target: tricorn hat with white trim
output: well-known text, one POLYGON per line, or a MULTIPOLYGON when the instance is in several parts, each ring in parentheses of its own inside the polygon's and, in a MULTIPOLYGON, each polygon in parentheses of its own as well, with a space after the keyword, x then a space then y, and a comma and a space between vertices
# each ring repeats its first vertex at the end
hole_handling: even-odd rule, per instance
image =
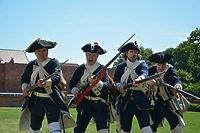
POLYGON ((152 62, 158 63, 162 63, 160 64, 165 63, 167 62, 173 58, 173 56, 167 53, 162 52, 158 52, 158 53, 153 54, 150 56, 149 56, 148 60, 152 62))
POLYGON ((100 55, 107 53, 107 51, 103 49, 103 48, 98 45, 98 42, 94 42, 93 44, 89 43, 85 44, 81 49, 85 52, 98 53, 100 55))

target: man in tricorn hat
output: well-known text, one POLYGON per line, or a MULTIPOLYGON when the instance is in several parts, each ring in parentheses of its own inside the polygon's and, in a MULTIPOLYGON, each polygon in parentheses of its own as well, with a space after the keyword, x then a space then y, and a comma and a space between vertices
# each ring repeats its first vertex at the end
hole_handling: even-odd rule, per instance
POLYGON ((123 56, 125 60, 117 66, 114 74, 114 78, 113 78, 116 84, 116 86, 122 94, 117 103, 117 107, 118 109, 121 127, 117 127, 118 132, 120 129, 122 133, 129 133, 131 132, 133 117, 136 116, 139 124, 140 129, 142 133, 150 133, 152 132, 150 126, 149 113, 148 109, 152 106, 150 106, 150 102, 145 93, 147 92, 146 84, 137 84, 133 82, 136 81, 146 78, 148 75, 148 67, 145 61, 141 60, 140 50, 138 46, 136 41, 134 42, 129 42, 124 46, 120 49, 119 50, 125 54, 123 56), (134 85, 124 90, 124 85, 131 83, 134 85))
POLYGON ((174 133, 182 133, 181 128, 179 123, 180 121, 179 119, 183 120, 182 119, 177 111, 173 108, 171 107, 173 106, 170 104, 174 102, 170 100, 176 95, 178 89, 182 89, 182 84, 175 70, 172 65, 167 63, 167 62, 173 58, 173 56, 167 53, 162 52, 158 52, 158 53, 153 54, 147 59, 150 61, 155 63, 156 64, 149 68, 149 76, 153 75, 156 73, 161 72, 165 72, 162 76, 149 82, 148 82, 153 89, 153 94, 155 102, 155 109, 151 110, 150 111, 151 116, 153 123, 153 125, 151 125, 153 132, 156 132, 159 125, 162 124, 162 121, 164 117, 166 118, 170 126, 171 132, 174 133), (167 87, 159 86, 160 81, 161 83, 163 82, 171 85, 175 88, 172 90, 165 88, 167 87))
POLYGON ((64 111, 66 116, 73 118, 68 114, 68 109, 65 104, 63 99, 62 99, 57 86, 60 82, 61 76, 60 64, 57 59, 52 59, 48 57, 48 50, 55 47, 57 43, 52 41, 49 41, 44 39, 38 38, 32 43, 30 45, 25 51, 30 53, 34 52, 37 58, 28 63, 21 77, 21 84, 23 95, 27 97, 22 110, 19 123, 19 130, 29 130, 29 133, 39 133, 42 127, 42 123, 45 115, 46 115, 48 124, 49 131, 52 133, 61 133, 61 123, 59 122, 61 111, 61 109, 63 113, 64 111), (60 70, 56 75, 50 78, 45 81, 44 79, 55 72, 55 71, 60 70), (30 87, 36 85, 36 88, 32 92, 28 93, 30 87), (30 119, 28 118, 30 114, 30 119))
MULTIPOLYGON (((76 120, 77 126, 74 130, 74 133, 84 133, 92 117, 94 119, 96 123, 97 132, 100 133, 108 133, 107 116, 108 118, 108 107, 106 102, 108 95, 108 90, 110 85, 109 82, 107 70, 103 77, 91 90, 77 106, 77 122, 76 120)), ((85 45, 81 48, 86 54, 86 63, 84 63, 78 66, 69 82, 69 86, 71 90, 72 93, 76 96, 77 96, 80 89, 87 84, 92 84, 97 79, 93 79, 93 75, 94 75, 102 69, 103 67, 97 60, 99 55, 102 55, 106 53, 106 52, 103 48, 99 46, 97 42, 93 43, 89 43, 85 45), (76 86, 79 82, 81 87, 76 86)))

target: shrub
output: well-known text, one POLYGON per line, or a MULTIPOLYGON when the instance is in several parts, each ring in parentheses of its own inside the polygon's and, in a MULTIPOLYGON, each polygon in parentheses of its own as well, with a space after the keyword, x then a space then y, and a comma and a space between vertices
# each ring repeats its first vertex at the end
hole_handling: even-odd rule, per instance
POLYGON ((191 111, 200 112, 200 104, 194 104, 192 103, 189 107, 187 111, 191 111))

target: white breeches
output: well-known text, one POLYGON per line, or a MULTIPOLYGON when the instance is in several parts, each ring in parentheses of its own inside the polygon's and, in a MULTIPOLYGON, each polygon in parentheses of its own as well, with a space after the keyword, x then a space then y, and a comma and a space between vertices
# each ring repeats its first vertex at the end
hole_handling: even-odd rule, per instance
POLYGON ((177 125, 172 131, 171 129, 171 133, 182 133, 182 130, 180 126, 181 125, 177 125))
MULTIPOLYGON (((141 129, 141 133, 152 133, 152 130, 150 126, 146 126, 148 127, 145 127, 141 129)), ((121 133, 131 133, 129 132, 124 132, 121 128, 121 133)))
POLYGON ((59 122, 52 122, 54 123, 50 123, 48 126, 50 133, 61 133, 61 129, 60 124, 59 122))
POLYGON ((102 129, 97 132, 98 133, 109 133, 108 130, 109 129, 102 129))
POLYGON ((152 130, 150 126, 146 126, 148 127, 145 127, 141 129, 141 133, 152 133, 152 130))
POLYGON ((30 127, 29 129, 29 133, 40 133, 40 130, 36 130, 36 131, 31 129, 30 127))

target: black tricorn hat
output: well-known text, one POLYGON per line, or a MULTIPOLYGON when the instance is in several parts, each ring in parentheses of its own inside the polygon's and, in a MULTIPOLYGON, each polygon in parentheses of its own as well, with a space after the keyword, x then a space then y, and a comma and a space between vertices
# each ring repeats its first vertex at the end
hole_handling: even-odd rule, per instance
POLYGON ((137 41, 133 42, 129 42, 120 48, 119 47, 119 51, 123 52, 124 53, 128 51, 129 50, 137 50, 140 54, 140 50, 138 46, 137 41))
POLYGON ((153 54, 150 56, 149 56, 148 60, 152 62, 158 63, 162 63, 160 64, 165 63, 173 58, 173 56, 167 53, 162 52, 158 52, 158 53, 153 54))
POLYGON ((103 48, 98 45, 98 42, 94 42, 93 44, 89 43, 85 44, 81 49, 85 52, 98 53, 100 55, 107 53, 107 51, 103 49, 103 48))
POLYGON ((24 51, 31 53, 36 51, 37 49, 46 48, 50 49, 55 47, 57 43, 58 42, 55 42, 43 39, 41 38, 36 39, 33 43, 31 43, 27 49, 24 51))

